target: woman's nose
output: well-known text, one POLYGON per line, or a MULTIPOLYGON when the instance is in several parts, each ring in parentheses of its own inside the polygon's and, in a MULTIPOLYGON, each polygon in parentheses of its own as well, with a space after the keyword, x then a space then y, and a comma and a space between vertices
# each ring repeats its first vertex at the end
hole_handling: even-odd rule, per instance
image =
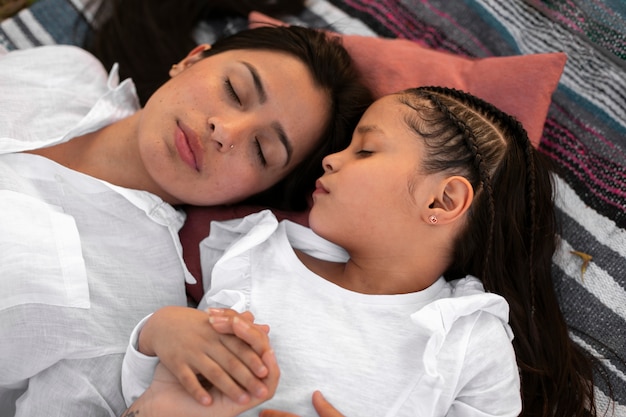
POLYGON ((210 138, 216 145, 219 150, 224 152, 234 149, 237 143, 243 135, 243 130, 242 126, 230 126, 226 124, 218 122, 214 120, 209 120, 208 125, 210 132, 210 138))

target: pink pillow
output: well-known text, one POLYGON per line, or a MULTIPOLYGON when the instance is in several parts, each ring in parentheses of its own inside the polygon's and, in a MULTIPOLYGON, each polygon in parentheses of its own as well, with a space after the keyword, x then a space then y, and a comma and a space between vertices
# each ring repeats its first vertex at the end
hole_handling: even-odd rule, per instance
MULTIPOLYGON (((402 39, 389 39, 352 35, 339 35, 354 61, 366 84, 372 91, 376 98, 408 88, 433 85, 456 88, 468 92, 493 104, 502 110, 516 117, 523 125, 527 131, 531 141, 535 146, 539 144, 553 93, 557 86, 565 65, 566 54, 561 52, 502 57, 470 58, 430 49, 413 41, 402 39)), ((249 16, 250 28, 266 25, 285 25, 285 23, 257 12, 252 12, 249 16)))
MULTIPOLYGON (((377 97, 412 87, 430 85, 453 87, 469 92, 492 103, 504 111, 515 116, 522 122, 535 146, 539 143, 553 92, 557 86, 566 60, 565 53, 554 53, 518 56, 472 59, 430 49, 408 40, 398 39, 387 39, 350 35, 341 35, 345 46, 351 55, 365 82, 377 97)), ((239 205, 224 207, 188 207, 187 220, 179 235, 183 246, 183 256, 190 271, 198 280, 197 284, 187 286, 188 296, 197 303, 203 295, 198 243, 209 234, 211 220, 237 219, 262 208, 239 205)), ((249 17, 251 27, 266 25, 284 25, 286 24, 254 11, 249 17)), ((307 224, 307 213, 275 212, 280 219, 287 218, 302 224, 307 224)))

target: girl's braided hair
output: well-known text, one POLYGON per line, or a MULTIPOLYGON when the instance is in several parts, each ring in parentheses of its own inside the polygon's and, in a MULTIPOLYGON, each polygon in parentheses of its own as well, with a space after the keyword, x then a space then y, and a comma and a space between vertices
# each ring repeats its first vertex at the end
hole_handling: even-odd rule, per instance
POLYGON ((466 177, 474 189, 475 197, 467 216, 465 228, 455 243, 452 262, 446 274, 446 279, 456 279, 470 274, 480 278, 487 291, 502 295, 510 305, 510 321, 514 334, 513 344, 521 374, 523 407, 522 416, 580 416, 595 415, 592 362, 569 338, 567 326, 559 307, 551 277, 552 256, 556 249, 558 232, 553 199, 553 187, 548 160, 532 146, 522 125, 516 120, 487 102, 459 90, 440 87, 422 87, 399 92, 400 101, 415 110, 415 117, 406 118, 407 124, 424 139, 426 154, 422 163, 426 173, 445 172, 466 177))

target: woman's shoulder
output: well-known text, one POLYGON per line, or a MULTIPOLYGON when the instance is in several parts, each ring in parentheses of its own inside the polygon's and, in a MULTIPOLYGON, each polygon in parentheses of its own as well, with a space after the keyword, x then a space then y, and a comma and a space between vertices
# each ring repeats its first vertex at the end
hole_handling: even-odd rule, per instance
POLYGON ((7 144, 6 138, 11 138, 23 144, 27 142, 31 144, 27 146, 20 145, 4 147, 5 151, 17 151, 31 148, 36 142, 48 144, 52 141, 58 141, 80 122, 103 96, 118 86, 117 71, 112 71, 110 77, 98 59, 88 52, 78 47, 65 45, 55 45, 12 51, 0 57, 0 89, 2 96, 0 103, 0 135, 7 144))
POLYGON ((106 80, 107 72, 99 60, 89 52, 77 46, 65 45, 49 45, 32 48, 12 51, 0 56, 0 71, 5 81, 18 79, 35 83, 45 83, 52 86, 65 81, 76 83, 83 81, 95 82, 99 79, 106 80))
MULTIPOLYGON (((26 65, 32 62, 41 61, 60 62, 58 63, 74 64, 83 62, 91 65, 103 67, 99 60, 92 54, 88 51, 80 47, 72 45, 44 45, 31 48, 14 50, 8 51, 7 53, 0 55, 0 60, 8 60, 21 61, 26 65)), ((42 72, 47 69, 41 68, 42 72)))

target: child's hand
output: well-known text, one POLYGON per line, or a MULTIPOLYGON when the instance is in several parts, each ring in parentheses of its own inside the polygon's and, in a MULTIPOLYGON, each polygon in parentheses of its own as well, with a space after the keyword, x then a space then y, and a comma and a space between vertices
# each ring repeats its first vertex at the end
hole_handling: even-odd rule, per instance
POLYGON ((248 404, 251 398, 265 398, 270 390, 262 380, 268 376, 268 369, 260 357, 270 349, 267 327, 255 325, 251 314, 224 313, 223 317, 230 317, 231 326, 233 331, 221 333, 215 330, 211 323, 211 314, 188 307, 164 307, 153 314, 140 332, 138 350, 147 355, 158 356, 161 361, 175 376, 183 387, 201 404, 208 405, 214 401, 213 396, 204 388, 199 380, 198 375, 202 376, 213 386, 233 401, 243 404, 248 404))
POLYGON ((277 387, 279 378, 279 370, 273 353, 271 350, 264 353, 262 357, 268 368, 268 374, 264 381, 269 390, 264 398, 251 398, 247 404, 240 404, 227 397, 215 387, 210 388, 209 392, 212 398, 212 404, 208 407, 198 404, 180 384, 176 377, 161 363, 156 368, 152 384, 123 415, 123 417, 137 416, 150 417, 169 417, 173 415, 183 415, 187 417, 204 417, 208 416, 233 417, 251 408, 260 404, 273 396, 277 387))

